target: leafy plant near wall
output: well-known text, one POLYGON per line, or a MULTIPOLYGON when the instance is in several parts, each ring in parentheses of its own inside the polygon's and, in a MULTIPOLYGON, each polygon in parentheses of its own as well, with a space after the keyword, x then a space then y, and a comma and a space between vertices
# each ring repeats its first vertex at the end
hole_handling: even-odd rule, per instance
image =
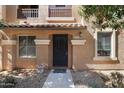
POLYGON ((4 21, 2 20, 0 20, 0 28, 1 30, 4 26, 4 21))
POLYGON ((122 73, 118 72, 113 72, 111 73, 110 74, 110 75, 105 74, 101 73, 99 74, 102 79, 104 82, 106 86, 106 87, 111 88, 124 88, 124 75, 122 73))
POLYGON ((124 77, 121 73, 117 72, 113 73, 111 73, 110 79, 112 83, 112 87, 119 88, 124 88, 124 84, 123 80, 124 82, 124 77))
POLYGON ((0 21, 0 39, 1 39, 3 35, 8 41, 9 39, 9 38, 6 33, 2 30, 4 28, 5 24, 8 24, 6 23, 5 22, 2 18, 0 21))
POLYGON ((4 24, 3 20, 0 20, 0 40, 2 37, 2 33, 3 33, 2 29, 4 28, 4 24))
POLYGON ((118 30, 119 29, 123 29, 124 27, 124 6, 122 5, 87 5, 85 6, 81 6, 79 9, 79 14, 87 20, 85 21, 90 21, 92 17, 93 18, 95 19, 91 21, 93 25, 93 27, 102 28, 104 29, 108 27, 118 30))

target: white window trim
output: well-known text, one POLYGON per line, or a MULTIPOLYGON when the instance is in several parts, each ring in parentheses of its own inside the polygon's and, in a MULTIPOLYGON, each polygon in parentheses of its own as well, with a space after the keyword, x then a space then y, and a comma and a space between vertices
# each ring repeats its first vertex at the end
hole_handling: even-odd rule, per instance
POLYGON ((94 60, 100 60, 101 59, 102 60, 110 58, 110 60, 117 60, 116 53, 116 30, 114 30, 110 28, 105 28, 107 29, 102 29, 102 31, 98 29, 96 29, 94 34, 95 44, 95 55, 94 60), (112 32, 111 41, 111 51, 110 56, 98 56, 97 53, 97 33, 99 32, 112 32))
POLYGON ((37 48, 36 51, 36 56, 20 56, 19 53, 19 37, 22 36, 35 36, 33 35, 18 35, 18 39, 17 42, 18 40, 17 51, 18 53, 17 54, 18 58, 29 59, 35 59, 37 56, 37 48))

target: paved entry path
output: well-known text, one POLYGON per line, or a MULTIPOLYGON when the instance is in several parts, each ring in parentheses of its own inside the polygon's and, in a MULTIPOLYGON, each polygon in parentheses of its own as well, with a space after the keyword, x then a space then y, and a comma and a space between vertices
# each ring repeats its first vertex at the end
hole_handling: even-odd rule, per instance
POLYGON ((74 88, 74 84, 72 78, 72 76, 69 69, 62 69, 64 70, 60 69, 54 69, 56 70, 51 70, 50 74, 49 74, 47 79, 43 86, 43 88, 74 88))

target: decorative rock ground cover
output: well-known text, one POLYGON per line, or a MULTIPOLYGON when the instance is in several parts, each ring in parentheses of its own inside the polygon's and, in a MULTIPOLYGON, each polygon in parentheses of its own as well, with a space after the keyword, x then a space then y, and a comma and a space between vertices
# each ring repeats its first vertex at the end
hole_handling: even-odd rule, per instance
POLYGON ((94 72, 87 70, 89 71, 71 71, 74 83, 76 88, 99 88, 106 87, 105 83, 104 82, 101 77, 100 77, 98 73, 94 72))
POLYGON ((93 70, 95 71, 91 70, 91 71, 89 70, 85 70, 87 71, 71 71, 73 79, 75 86, 75 87, 80 88, 124 88, 124 73, 123 69, 122 71, 111 71, 113 70, 100 71, 96 70, 98 71, 93 70))
MULTIPOLYGON (((79 71, 75 71, 71 70, 71 72, 75 87, 78 88, 114 88, 112 87, 117 88, 124 88, 124 73, 123 69, 122 71, 100 71, 96 70, 98 71, 87 70, 79 71)), ((50 71, 51 70, 39 70, 23 69, 17 69, 19 70, 10 71, 12 72, 6 71, 4 71, 0 72, 0 88, 39 88, 43 87, 44 83, 46 80, 50 71)))
POLYGON ((49 73, 49 70, 45 70, 41 73, 40 74, 37 70, 25 69, 17 69, 19 70, 10 71, 12 72, 4 71, 0 72, 0 85, 1 89, 3 87, 7 88, 5 87, 20 88, 39 88, 43 86, 44 82, 45 82, 47 77, 49 73))

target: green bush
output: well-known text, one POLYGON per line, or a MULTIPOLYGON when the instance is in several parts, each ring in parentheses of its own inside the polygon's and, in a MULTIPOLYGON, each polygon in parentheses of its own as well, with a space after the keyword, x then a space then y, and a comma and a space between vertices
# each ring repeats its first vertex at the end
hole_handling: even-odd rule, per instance
POLYGON ((4 79, 0 81, 0 87, 3 88, 14 88, 17 82, 16 81, 14 77, 10 76, 6 76, 2 78, 4 78, 4 79))
POLYGON ((112 72, 110 78, 112 86, 112 87, 117 88, 124 88, 124 84, 123 80, 124 82, 124 77, 121 73, 117 72, 113 72, 113 74, 112 72))

